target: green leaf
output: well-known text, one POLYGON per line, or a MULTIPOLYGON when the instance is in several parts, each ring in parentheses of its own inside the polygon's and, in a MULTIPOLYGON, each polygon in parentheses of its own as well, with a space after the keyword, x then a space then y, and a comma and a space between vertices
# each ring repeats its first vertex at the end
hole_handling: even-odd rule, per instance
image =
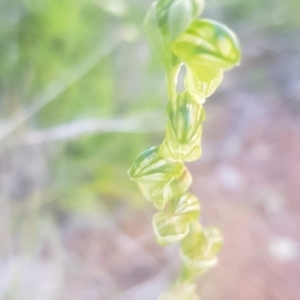
POLYGON ((223 241, 220 231, 216 228, 202 228, 199 223, 193 223, 189 233, 182 242, 181 248, 181 252, 184 263, 186 268, 190 270, 190 272, 204 273, 206 271, 217 264, 218 260, 216 254, 220 251, 223 241))
POLYGON ((186 91, 177 95, 177 99, 172 99, 169 103, 167 109, 169 120, 165 139, 160 148, 160 154, 163 156, 173 160, 184 161, 193 161, 198 159, 201 155, 200 141, 202 132, 202 128, 201 124, 205 118, 205 113, 202 105, 197 103, 197 100, 186 91))
POLYGON ((200 211, 200 205, 198 200, 193 194, 187 193, 181 197, 177 200, 174 201, 172 209, 168 212, 160 212, 154 215, 153 220, 153 226, 154 232, 156 236, 157 242, 162 245, 167 245, 181 240, 188 232, 190 223, 198 219, 200 211))
POLYGON ((215 68, 223 70, 227 70, 239 64, 240 58, 240 48, 238 40, 234 33, 229 28, 222 24, 211 20, 203 19, 193 21, 189 27, 176 41, 173 46, 173 50, 176 55, 192 69, 199 69, 199 73, 204 66, 210 68, 215 68))
POLYGON ((184 177, 185 172, 184 169, 184 165, 180 162, 172 162, 166 159, 159 154, 159 146, 154 146, 145 150, 137 157, 132 166, 128 171, 128 173, 131 179, 136 181, 145 197, 155 205, 158 210, 162 210, 167 202, 178 193, 178 187, 174 188, 174 184, 172 185, 173 180, 181 177, 183 182, 182 187, 189 187, 190 183, 184 177))

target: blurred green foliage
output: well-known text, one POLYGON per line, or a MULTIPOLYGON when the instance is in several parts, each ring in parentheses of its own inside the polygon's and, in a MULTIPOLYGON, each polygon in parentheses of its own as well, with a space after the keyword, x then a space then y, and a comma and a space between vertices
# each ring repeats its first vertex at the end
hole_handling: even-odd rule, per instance
MULTIPOLYGON (((0 33, 0 95, 2 99, 0 106, 1 118, 8 122, 12 120, 14 115, 20 112, 26 112, 49 87, 54 89, 71 74, 81 68, 85 68, 85 62, 91 58, 95 60, 94 65, 75 82, 47 104, 25 124, 22 124, 24 130, 52 128, 75 120, 95 118, 99 119, 113 117, 117 119, 119 115, 136 115, 135 111, 143 110, 147 112, 156 108, 164 91, 159 88, 143 87, 148 81, 146 72, 138 72, 138 68, 155 69, 155 62, 150 58, 143 62, 139 26, 144 14, 144 6, 122 1, 111 1, 109 5, 105 1, 65 0, 54 0, 38 1, 34 0, 8 1, 0 3, 1 24, 0 33), (94 54, 97 50, 111 45, 111 51, 103 57, 94 54), (141 66, 131 63, 136 60, 141 61, 141 66)), ((51 182, 49 194, 59 200, 60 206, 71 208, 91 208, 99 202, 99 195, 125 199, 134 199, 134 190, 128 180, 126 171, 136 152, 133 148, 141 149, 148 143, 148 139, 155 139, 152 134, 148 137, 143 134, 133 133, 101 133, 85 136, 70 142, 54 142, 55 155, 49 155, 49 160, 54 162, 51 165, 51 182)))

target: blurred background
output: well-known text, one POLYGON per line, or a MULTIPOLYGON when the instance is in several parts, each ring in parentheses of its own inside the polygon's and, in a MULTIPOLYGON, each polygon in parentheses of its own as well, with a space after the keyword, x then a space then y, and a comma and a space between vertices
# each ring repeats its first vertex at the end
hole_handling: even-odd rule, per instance
MULTIPOLYGON (((151 0, 0 0, 0 300, 154 300, 175 279, 180 266, 176 245, 165 248, 156 245, 151 226, 154 209, 141 195, 136 185, 129 180, 126 171, 138 154, 147 147, 161 143, 165 128, 166 85, 163 70, 150 51, 140 27, 151 0)), ((225 238, 219 266, 198 280, 198 289, 204 300, 300 300, 300 39, 299 0, 222 0, 209 0, 203 16, 224 22, 235 31, 241 40, 243 55, 242 66, 227 73, 220 88, 206 103, 207 120, 204 125, 203 158, 188 165, 194 177, 192 191, 201 199, 203 224, 220 226, 225 238)))

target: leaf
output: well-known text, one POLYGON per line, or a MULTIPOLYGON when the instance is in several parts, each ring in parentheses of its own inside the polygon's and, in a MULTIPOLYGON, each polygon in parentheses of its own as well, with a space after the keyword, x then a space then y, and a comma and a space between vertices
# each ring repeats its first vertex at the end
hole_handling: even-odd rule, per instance
POLYGON ((169 103, 167 110, 169 121, 167 127, 166 137, 160 148, 160 154, 163 156, 173 160, 184 161, 193 161, 198 159, 201 155, 200 141, 202 132, 202 128, 201 124, 205 118, 204 110, 202 105, 197 103, 195 99, 186 91, 177 95, 177 99, 172 99, 169 103))
POLYGON ((176 55, 192 69, 199 69, 199 73, 203 67, 214 68, 223 70, 227 70, 239 64, 240 58, 240 48, 238 40, 234 33, 229 28, 222 24, 208 19, 194 20, 189 27, 176 41, 173 46, 173 50, 176 55))
POLYGON ((172 181, 176 179, 178 183, 181 182, 182 188, 188 189, 190 182, 185 178, 189 175, 184 176, 185 172, 184 165, 180 162, 172 162, 166 159, 159 154, 159 146, 154 146, 144 151, 137 157, 132 166, 128 171, 128 173, 131 179, 136 181, 145 197, 154 204, 154 205, 158 210, 162 210, 166 206, 164 205, 181 190, 176 186, 172 185, 172 181))
POLYGON ((160 212, 154 215, 153 220, 153 227, 157 242, 162 245, 167 245, 176 242, 180 240, 187 235, 189 228, 189 224, 194 221, 198 219, 200 211, 200 205, 198 200, 193 194, 187 193, 174 202, 174 207, 168 212, 160 212))
POLYGON ((186 236, 182 242, 181 248, 181 252, 184 263, 187 268, 192 272, 204 273, 206 271, 217 264, 218 260, 216 254, 220 251, 223 241, 220 231, 216 228, 202 228, 200 224, 194 223, 190 230, 189 234, 186 236))

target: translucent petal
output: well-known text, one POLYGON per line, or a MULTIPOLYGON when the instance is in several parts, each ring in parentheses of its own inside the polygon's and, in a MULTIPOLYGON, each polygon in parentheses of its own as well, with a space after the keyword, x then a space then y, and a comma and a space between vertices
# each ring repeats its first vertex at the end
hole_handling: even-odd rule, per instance
POLYGON ((198 159, 201 155, 200 140, 201 140, 202 128, 201 124, 205 118, 205 113, 202 105, 197 102, 188 92, 184 92, 177 95, 177 98, 171 100, 167 108, 169 120, 167 127, 166 136, 160 148, 161 155, 172 160, 185 161, 193 161, 198 159))
POLYGON ((187 71, 185 79, 185 86, 188 92, 193 95, 197 102, 201 104, 205 102, 205 99, 212 95, 221 83, 223 79, 223 71, 219 69, 204 65, 199 68, 191 68, 187 66, 187 71))
POLYGON ((180 177, 173 179, 170 184, 170 188, 172 191, 172 198, 178 198, 182 196, 189 188, 192 182, 192 178, 191 175, 187 169, 185 168, 180 176, 180 177))
POLYGON ((156 236, 157 242, 162 245, 167 245, 181 240, 188 232, 190 223, 198 219, 200 211, 200 205, 198 199, 193 195, 189 193, 183 194, 183 196, 176 200, 174 200, 173 207, 167 212, 160 212, 154 215, 153 220, 153 226, 154 232, 156 236))
POLYGON ((144 29, 149 43, 154 53, 164 66, 166 70, 167 76, 171 82, 169 84, 176 80, 181 62, 178 59, 172 52, 172 45, 175 39, 176 39, 189 27, 190 23, 198 17, 203 10, 204 0, 162 0, 153 2, 144 20, 144 29))
POLYGON ((201 228, 201 224, 196 224, 194 223, 190 230, 188 235, 183 239, 181 247, 181 252, 184 263, 186 267, 192 271, 203 273, 209 269, 217 264, 218 260, 216 255, 221 248, 223 241, 220 231, 216 228, 201 228))
POLYGON ((156 8, 158 22, 164 37, 168 43, 172 43, 177 37, 187 29, 192 21, 197 19, 202 12, 204 7, 204 0, 160 0, 157 4, 157 10, 156 8))
POLYGON ((160 183, 164 182, 168 182, 173 179, 180 176, 184 168, 183 164, 179 162, 172 162, 163 157, 159 153, 159 146, 153 146, 140 153, 129 170, 128 171, 130 178, 138 182, 143 183, 151 183, 156 182, 160 183))
POLYGON ((203 19, 193 21, 189 27, 176 41, 173 46, 173 50, 176 55, 191 68, 196 68, 201 70, 203 66, 215 68, 223 70, 227 70, 240 63, 240 48, 238 40, 234 33, 229 28, 222 24, 211 20, 203 19))
POLYGON ((159 21, 157 15, 157 9, 156 11, 157 2, 153 2, 144 20, 144 30, 149 44, 156 57, 160 60, 167 70, 169 70, 172 68, 172 64, 169 46, 167 45, 164 37, 162 33, 159 25, 159 21))
POLYGON ((159 210, 163 210, 167 202, 175 197, 180 197, 189 187, 192 181, 192 179, 189 173, 185 168, 181 162, 172 162, 162 157, 159 153, 159 146, 154 146, 142 152, 137 158, 128 172, 131 179, 136 181, 145 197, 154 204, 155 207, 159 210))

